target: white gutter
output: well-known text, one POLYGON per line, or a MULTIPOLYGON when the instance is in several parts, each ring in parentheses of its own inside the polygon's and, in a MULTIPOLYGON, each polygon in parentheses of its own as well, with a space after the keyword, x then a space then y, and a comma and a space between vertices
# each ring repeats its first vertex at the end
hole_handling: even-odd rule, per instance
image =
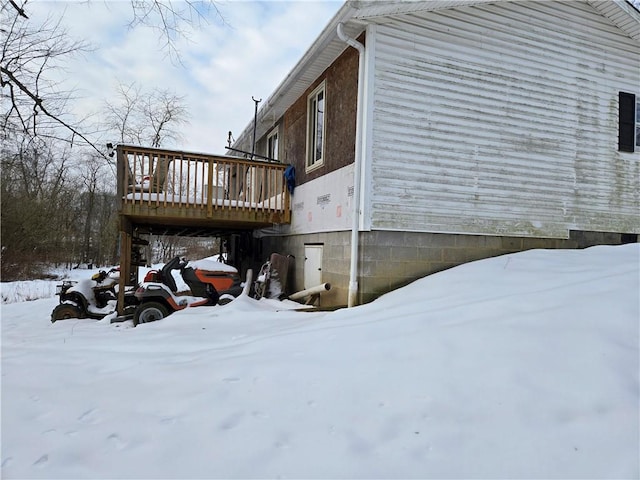
POLYGON ((348 307, 352 307, 356 305, 358 286, 357 276, 358 260, 359 233, 360 213, 360 197, 362 154, 362 130, 363 124, 364 102, 365 62, 365 49, 364 45, 352 38, 345 35, 343 29, 343 23, 337 24, 337 34, 339 38, 350 46, 358 50, 359 54, 358 79, 357 107, 356 114, 356 132, 355 147, 354 170, 354 185, 353 198, 354 206, 351 241, 350 277, 348 295, 348 307))

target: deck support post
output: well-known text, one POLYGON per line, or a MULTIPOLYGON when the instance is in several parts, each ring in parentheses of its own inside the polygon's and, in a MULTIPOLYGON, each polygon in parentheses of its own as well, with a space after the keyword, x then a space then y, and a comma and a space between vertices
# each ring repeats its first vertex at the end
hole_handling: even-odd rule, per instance
POLYGON ((125 218, 121 216, 120 239, 120 268, 119 287, 117 303, 117 310, 118 316, 124 315, 125 301, 125 288, 130 282, 132 267, 132 227, 130 222, 125 218))

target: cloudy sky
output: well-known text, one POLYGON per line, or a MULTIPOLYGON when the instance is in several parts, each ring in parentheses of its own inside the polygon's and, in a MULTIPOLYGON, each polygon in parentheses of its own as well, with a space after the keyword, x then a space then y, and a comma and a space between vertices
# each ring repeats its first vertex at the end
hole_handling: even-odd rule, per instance
POLYGON ((136 82, 147 90, 155 88, 167 89, 184 96, 191 122, 184 127, 183 138, 178 144, 164 146, 209 153, 223 153, 229 130, 237 137, 253 118, 254 108, 253 98, 266 100, 342 5, 340 0, 254 1, 215 1, 223 22, 213 8, 208 15, 208 22, 200 22, 200 28, 187 31, 188 39, 181 38, 177 41, 182 63, 171 60, 157 31, 144 27, 130 29, 128 25, 133 17, 130 0, 52 1, 37 1, 27 4, 31 21, 39 21, 50 15, 61 18, 72 37, 89 41, 94 49, 65 64, 64 76, 65 88, 77 90, 73 113, 80 117, 98 111, 103 103, 114 97, 118 85, 136 82))

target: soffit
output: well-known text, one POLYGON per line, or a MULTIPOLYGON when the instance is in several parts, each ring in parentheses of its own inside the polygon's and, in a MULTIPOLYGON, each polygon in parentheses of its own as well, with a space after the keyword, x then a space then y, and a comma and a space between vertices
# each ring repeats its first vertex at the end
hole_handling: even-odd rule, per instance
POLYGON ((591 5, 604 16, 608 18, 611 22, 636 41, 640 43, 640 11, 626 0, 588 0, 588 3, 591 5))

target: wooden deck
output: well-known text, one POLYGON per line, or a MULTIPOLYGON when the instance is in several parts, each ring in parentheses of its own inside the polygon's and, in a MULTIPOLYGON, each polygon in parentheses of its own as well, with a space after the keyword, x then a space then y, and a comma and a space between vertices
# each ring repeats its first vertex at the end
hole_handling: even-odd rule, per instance
POLYGON ((252 161, 236 157, 220 156, 120 145, 117 150, 118 186, 119 211, 123 222, 157 233, 210 234, 231 229, 253 229, 290 222, 290 198, 283 177, 286 165, 261 161, 252 161))
POLYGON ((120 145, 116 147, 117 157, 117 193, 120 222, 120 291, 118 305, 120 316, 123 312, 125 285, 134 285, 138 282, 136 266, 141 264, 141 235, 150 234, 160 235, 215 236, 256 229, 290 222, 290 198, 283 175, 287 165, 263 161, 253 161, 236 157, 220 156, 135 146, 120 145))

